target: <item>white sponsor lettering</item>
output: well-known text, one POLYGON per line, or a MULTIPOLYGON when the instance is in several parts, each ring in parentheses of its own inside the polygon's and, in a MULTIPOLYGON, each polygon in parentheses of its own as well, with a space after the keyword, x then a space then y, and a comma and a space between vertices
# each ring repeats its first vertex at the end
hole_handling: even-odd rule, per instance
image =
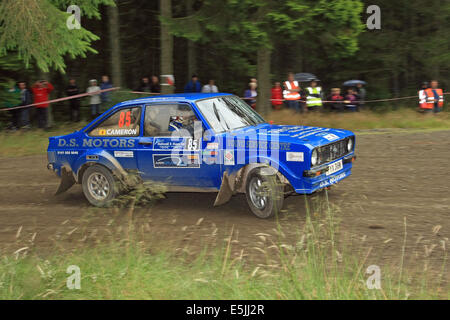
POLYGON ((333 134, 328 134, 323 137, 329 141, 331 141, 339 139, 339 137, 337 135, 333 134))
POLYGON ((133 158, 134 156, 134 152, 132 151, 114 151, 114 157, 119 158, 133 158))
POLYGON ((206 149, 210 149, 208 150, 214 149, 218 149, 219 147, 219 143, 208 143, 206 149))
POLYGON ((304 160, 304 153, 302 152, 286 152, 286 161, 299 162, 303 162, 304 160))
POLYGON ((106 129, 106 134, 109 136, 132 136, 137 135, 137 129, 108 129, 107 131, 106 129))

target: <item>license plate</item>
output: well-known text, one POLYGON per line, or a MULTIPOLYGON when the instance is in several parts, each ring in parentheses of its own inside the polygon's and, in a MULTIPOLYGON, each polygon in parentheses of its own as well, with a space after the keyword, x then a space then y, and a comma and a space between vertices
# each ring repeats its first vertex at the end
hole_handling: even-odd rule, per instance
POLYGON ((335 173, 343 169, 343 161, 341 160, 339 161, 334 163, 330 165, 328 171, 326 173, 327 176, 335 173))

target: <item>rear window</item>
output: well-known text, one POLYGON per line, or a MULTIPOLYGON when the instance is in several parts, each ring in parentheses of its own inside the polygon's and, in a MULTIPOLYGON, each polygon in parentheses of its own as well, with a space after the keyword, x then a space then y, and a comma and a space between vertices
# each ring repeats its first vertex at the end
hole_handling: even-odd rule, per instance
POLYGON ((111 115, 97 126, 97 127, 90 131, 89 135, 95 137, 135 137, 140 135, 140 127, 141 111, 141 107, 132 107, 130 108, 121 109, 111 115))

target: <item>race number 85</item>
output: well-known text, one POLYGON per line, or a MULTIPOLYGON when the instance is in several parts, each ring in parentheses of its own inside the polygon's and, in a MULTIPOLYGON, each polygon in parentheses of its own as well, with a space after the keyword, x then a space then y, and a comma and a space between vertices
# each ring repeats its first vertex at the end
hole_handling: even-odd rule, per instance
POLYGON ((187 142, 187 150, 192 151, 198 150, 199 148, 199 140, 194 139, 190 138, 189 138, 187 142))
POLYGON ((119 122, 118 121, 119 128, 121 128, 125 126, 128 127, 131 125, 131 111, 126 111, 128 112, 122 112, 120 113, 119 122))

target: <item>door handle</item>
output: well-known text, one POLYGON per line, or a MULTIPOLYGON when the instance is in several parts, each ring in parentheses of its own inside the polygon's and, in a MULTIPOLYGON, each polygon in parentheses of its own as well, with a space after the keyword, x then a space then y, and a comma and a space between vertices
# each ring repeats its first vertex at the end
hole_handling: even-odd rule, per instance
POLYGON ((150 146, 154 143, 150 141, 142 141, 138 143, 141 145, 148 146, 150 146))

